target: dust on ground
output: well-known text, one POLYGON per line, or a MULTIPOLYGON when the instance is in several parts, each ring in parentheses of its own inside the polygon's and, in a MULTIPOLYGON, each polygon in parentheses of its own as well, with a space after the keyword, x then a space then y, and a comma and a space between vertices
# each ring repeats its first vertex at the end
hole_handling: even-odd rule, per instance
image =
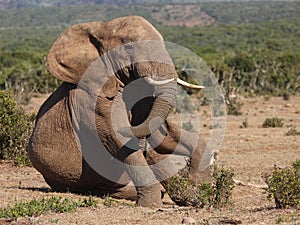
MULTIPOLYGON (((227 121, 225 137, 217 158, 217 164, 233 168, 235 173, 235 179, 239 181, 234 190, 232 204, 222 209, 198 209, 186 207, 179 207, 171 204, 169 199, 165 199, 165 205, 160 209, 143 208, 120 205, 113 207, 103 206, 104 199, 94 197, 100 200, 96 208, 79 208, 76 212, 62 213, 50 213, 36 217, 21 219, 17 221, 10 221, 0 220, 0 224, 29 224, 44 225, 59 224, 63 225, 70 224, 92 225, 107 224, 173 224, 181 224, 184 217, 192 217, 197 224, 251 224, 255 225, 262 224, 300 224, 300 210, 292 209, 275 209, 275 204, 269 201, 263 187, 265 186, 261 174, 271 170, 274 164, 284 167, 290 166, 293 161, 300 158, 300 136, 286 136, 285 133, 293 126, 300 131, 300 96, 293 96, 290 100, 286 101, 279 97, 267 99, 262 97, 241 99, 243 116, 227 116, 227 121), (266 118, 275 116, 284 119, 284 126, 280 128, 262 128, 262 124, 266 118), (249 125, 245 128, 240 128, 246 119, 249 125)), ((26 167, 19 168, 14 166, 9 162, 1 162, 0 185, 0 208, 12 204, 16 201, 22 201, 55 195, 67 197, 73 199, 79 199, 84 196, 70 193, 58 193, 52 192, 41 176, 34 168, 26 167)), ((210 132, 209 125, 202 128, 205 134, 210 132)), ((39 105, 43 101, 34 99, 39 105)))

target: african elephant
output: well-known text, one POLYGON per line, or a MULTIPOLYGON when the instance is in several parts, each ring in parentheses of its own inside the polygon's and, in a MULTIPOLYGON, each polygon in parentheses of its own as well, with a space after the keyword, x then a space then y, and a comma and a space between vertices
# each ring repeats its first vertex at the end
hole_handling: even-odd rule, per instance
POLYGON ((38 113, 34 130, 31 136, 28 151, 32 164, 43 176, 45 180, 54 190, 89 191, 125 198, 136 199, 137 205, 142 206, 156 207, 161 205, 161 184, 165 185, 169 171, 168 165, 160 164, 170 154, 174 153, 191 157, 191 166, 190 173, 193 180, 197 181, 201 175, 199 169, 199 164, 206 144, 195 134, 185 134, 171 118, 176 118, 176 114, 171 113, 174 108, 178 77, 173 64, 165 48, 161 35, 151 24, 141 17, 137 16, 129 16, 105 22, 91 22, 74 25, 64 31, 53 44, 46 59, 45 65, 52 75, 64 82, 45 102, 41 107, 38 113), (131 180, 134 185, 129 186, 131 180), (101 171, 96 171, 99 166, 101 171))

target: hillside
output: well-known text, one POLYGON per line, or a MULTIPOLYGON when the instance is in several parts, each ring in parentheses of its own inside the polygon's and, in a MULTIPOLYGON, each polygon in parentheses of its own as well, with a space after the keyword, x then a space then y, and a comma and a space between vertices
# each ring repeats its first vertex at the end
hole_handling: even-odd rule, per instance
MULTIPOLYGON (((77 5, 98 4, 119 4, 117 5, 140 4, 146 2, 148 0, 66 0, 62 1, 58 0, 0 0, 0 9, 19 8, 25 8, 40 7, 45 6, 49 7, 54 6, 58 6, 73 5, 71 6, 77 5)), ((152 2, 154 1, 149 1, 147 2, 152 2)))
MULTIPOLYGON (((147 4, 171 4, 176 3, 183 4, 190 3, 207 2, 211 2, 208 0, 66 0, 62 1, 58 0, 0 0, 0 9, 21 8, 26 8, 46 6, 50 7, 51 6, 62 6, 67 5, 71 6, 78 5, 96 4, 123 5, 147 4)), ((213 2, 219 2, 217 1, 228 2, 232 2, 232 0, 214 0, 213 2)), ((249 0, 247 0, 233 0, 235 2, 245 2, 249 0)), ((256 2, 262 1, 266 1, 264 0, 256 0, 256 2)), ((274 0, 268 0, 269 2, 274 0)))
MULTIPOLYGON (((77 0, 69 0, 63 1, 63 4, 68 4, 74 2, 73 6, 61 5, 55 0, 26 0, 22 1, 16 0, 0 0, 0 29, 16 27, 64 27, 81 22, 101 20, 107 20, 118 17, 135 14, 143 16, 156 26, 185 26, 189 27, 198 26, 206 26, 214 23, 221 24, 233 24, 250 23, 264 21, 273 21, 283 19, 298 18, 300 10, 300 2, 248 2, 244 3, 238 2, 210 2, 183 4, 151 4, 147 5, 139 4, 119 5, 109 4, 87 4, 97 0, 87 0, 83 6, 83 1, 77 0), (26 8, 25 5, 37 5, 36 1, 49 7, 26 8), (14 4, 17 8, 2 9, 10 5, 12 7, 14 4)), ((130 0, 131 2, 142 2, 146 0, 130 0)), ((100 3, 108 0, 98 1, 100 3)), ((125 0, 121 2, 129 2, 125 0)))

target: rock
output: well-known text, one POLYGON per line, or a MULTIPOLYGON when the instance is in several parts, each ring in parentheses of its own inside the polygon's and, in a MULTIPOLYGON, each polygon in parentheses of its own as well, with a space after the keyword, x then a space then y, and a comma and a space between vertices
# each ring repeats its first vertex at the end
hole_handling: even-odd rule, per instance
POLYGON ((196 220, 194 218, 190 217, 183 217, 182 222, 183 225, 185 225, 196 224, 196 220))

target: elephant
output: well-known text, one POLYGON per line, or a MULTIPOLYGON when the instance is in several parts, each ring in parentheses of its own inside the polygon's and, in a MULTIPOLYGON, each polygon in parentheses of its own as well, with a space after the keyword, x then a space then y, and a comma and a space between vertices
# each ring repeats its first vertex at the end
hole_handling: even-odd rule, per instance
POLYGON ((175 154, 187 156, 191 159, 190 176, 194 182, 198 182, 201 177, 208 172, 199 171, 199 164, 206 148, 206 144, 197 133, 190 134, 182 130, 174 111, 177 83, 194 88, 201 88, 200 86, 188 84, 179 79, 172 61, 165 48, 161 34, 145 19, 139 16, 128 16, 107 21, 91 22, 76 24, 63 31, 53 44, 45 61, 45 66, 52 75, 63 82, 42 105, 37 115, 34 129, 30 138, 28 149, 28 153, 33 166, 42 174, 45 180, 53 190, 58 191, 91 192, 120 198, 135 199, 137 206, 158 207, 162 205, 162 192, 167 184, 171 169, 167 159, 170 154, 175 154), (98 166, 105 172, 97 171, 98 166))

